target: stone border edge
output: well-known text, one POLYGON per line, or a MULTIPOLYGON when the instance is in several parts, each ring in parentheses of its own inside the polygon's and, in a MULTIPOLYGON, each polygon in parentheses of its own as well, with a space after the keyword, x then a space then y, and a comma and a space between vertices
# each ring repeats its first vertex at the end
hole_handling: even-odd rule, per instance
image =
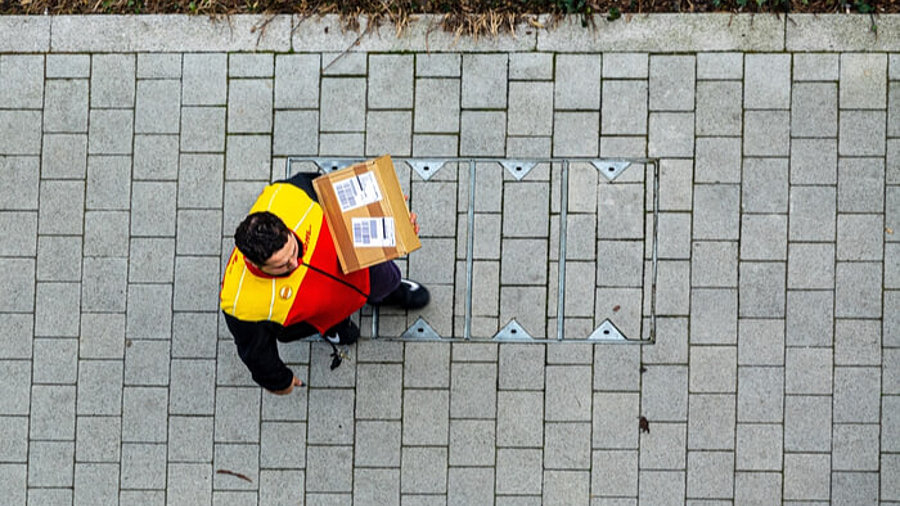
POLYGON ((891 52, 900 51, 900 14, 878 16, 834 14, 823 15, 801 14, 786 16, 718 13, 714 14, 656 14, 627 16, 611 23, 601 16, 594 17, 594 27, 584 28, 579 17, 569 17, 550 29, 547 15, 538 19, 538 24, 520 24, 513 34, 475 38, 445 32, 438 27, 439 16, 420 16, 397 36, 395 27, 386 24, 369 29, 366 19, 361 19, 361 32, 345 31, 335 15, 302 19, 297 16, 236 15, 213 20, 205 16, 170 15, 114 16, 0 16, 0 53, 151 52, 460 52, 651 52, 658 53, 720 51, 810 52, 861 51, 891 52))

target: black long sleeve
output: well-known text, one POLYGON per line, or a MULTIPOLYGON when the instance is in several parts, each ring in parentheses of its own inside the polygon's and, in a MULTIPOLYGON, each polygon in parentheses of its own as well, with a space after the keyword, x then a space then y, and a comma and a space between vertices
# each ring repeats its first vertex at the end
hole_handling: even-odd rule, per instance
POLYGON ((278 353, 276 337, 281 330, 282 326, 268 321, 248 322, 240 320, 224 312, 226 323, 234 338, 239 356, 251 372, 253 380, 265 389, 273 391, 289 388, 295 374, 283 363, 278 353))

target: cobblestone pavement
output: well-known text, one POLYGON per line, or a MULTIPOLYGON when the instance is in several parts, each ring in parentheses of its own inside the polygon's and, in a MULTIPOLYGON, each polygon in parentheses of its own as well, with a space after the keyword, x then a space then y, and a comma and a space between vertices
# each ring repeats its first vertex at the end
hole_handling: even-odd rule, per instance
MULTIPOLYGON (((516 38, 457 40, 418 21, 398 40, 387 26, 365 37, 343 32, 334 19, 308 20, 237 17, 214 24, 205 18, 153 17, 0 18, 0 262, 6 294, 0 301, 0 493, 3 505, 128 504, 486 505, 771 504, 794 501, 860 505, 900 501, 900 17, 881 16, 876 39, 868 17, 652 16, 606 24, 593 34, 570 22, 551 32, 520 26, 516 38), (286 155, 370 156, 386 152, 399 156, 647 156, 661 158, 657 342, 645 346, 361 341, 341 368, 330 371, 327 346, 294 342, 282 354, 308 386, 282 399, 253 385, 216 313, 222 258, 230 252, 229 235, 265 182, 282 175, 286 155), (639 432, 638 416, 647 417, 650 432, 639 432)), ((490 336, 514 317, 535 336, 555 335, 559 168, 540 167, 520 182, 479 167, 475 244, 475 333, 490 336)), ((642 202, 642 189, 597 198, 610 187, 594 171, 573 169, 569 195, 571 233, 567 335, 581 337, 595 328, 609 299, 640 301, 642 259, 644 222, 642 209, 610 222, 604 211, 642 202)), ((427 184, 408 170, 400 174, 423 221, 423 249, 400 264, 433 289, 434 302, 423 316, 443 335, 459 334, 465 251, 465 172, 447 168, 427 184)), ((419 316, 394 313, 383 317, 382 331, 398 335, 419 316)))

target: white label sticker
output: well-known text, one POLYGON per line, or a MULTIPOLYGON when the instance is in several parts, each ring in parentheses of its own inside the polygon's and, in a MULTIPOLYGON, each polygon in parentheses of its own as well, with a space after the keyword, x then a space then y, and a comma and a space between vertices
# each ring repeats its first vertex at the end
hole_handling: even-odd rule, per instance
POLYGON ((392 247, 396 245, 395 236, 394 220, 390 217, 380 217, 376 218, 352 218, 353 242, 355 247, 392 247))
POLYGON ((337 196, 342 213, 343 212, 367 205, 382 200, 382 195, 376 179, 372 172, 365 172, 365 173, 333 183, 333 187, 337 196))

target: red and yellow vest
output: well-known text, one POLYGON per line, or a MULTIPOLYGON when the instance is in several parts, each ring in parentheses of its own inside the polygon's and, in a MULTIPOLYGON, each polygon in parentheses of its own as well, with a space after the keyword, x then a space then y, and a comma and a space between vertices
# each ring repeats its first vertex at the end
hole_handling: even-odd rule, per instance
POLYGON ((300 266, 286 277, 271 277, 260 271, 247 261, 237 247, 233 250, 224 274, 220 296, 220 307, 226 313, 240 320, 252 322, 271 321, 286 326, 301 322, 309 323, 322 333, 348 317, 365 304, 369 288, 368 268, 345 275, 342 273, 333 242, 321 206, 303 190, 289 183, 276 183, 266 187, 249 212, 268 211, 278 216, 297 237, 303 248, 300 266))

